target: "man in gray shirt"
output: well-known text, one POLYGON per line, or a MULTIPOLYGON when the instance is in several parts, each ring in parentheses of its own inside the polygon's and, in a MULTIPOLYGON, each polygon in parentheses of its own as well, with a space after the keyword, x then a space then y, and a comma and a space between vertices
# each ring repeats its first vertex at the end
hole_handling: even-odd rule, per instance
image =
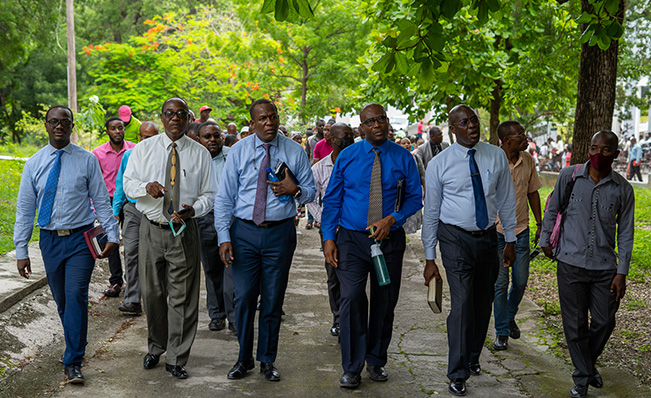
POLYGON ((627 180, 611 169, 612 162, 619 155, 617 135, 610 131, 600 131, 593 136, 589 150, 590 160, 575 170, 575 166, 565 168, 561 171, 544 216, 540 245, 546 256, 558 260, 557 272, 560 304, 564 330, 571 358, 575 369, 573 376, 575 386, 570 391, 570 397, 583 398, 587 395, 588 384, 596 388, 603 388, 603 382, 595 364, 615 326, 615 315, 626 288, 625 278, 628 272, 633 245, 634 225, 634 192, 627 180), (555 250, 551 247, 550 236, 563 202, 567 203, 562 234, 555 250), (618 255, 614 252, 617 237, 618 255), (571 184, 574 172, 574 185, 571 184))

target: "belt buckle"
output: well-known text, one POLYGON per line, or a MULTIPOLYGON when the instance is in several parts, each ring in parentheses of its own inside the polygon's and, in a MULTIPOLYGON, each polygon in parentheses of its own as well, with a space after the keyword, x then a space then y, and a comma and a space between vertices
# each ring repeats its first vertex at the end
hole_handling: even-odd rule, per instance
POLYGON ((58 230, 56 231, 58 236, 61 237, 63 237, 71 235, 71 230, 67 229, 65 230, 58 230))

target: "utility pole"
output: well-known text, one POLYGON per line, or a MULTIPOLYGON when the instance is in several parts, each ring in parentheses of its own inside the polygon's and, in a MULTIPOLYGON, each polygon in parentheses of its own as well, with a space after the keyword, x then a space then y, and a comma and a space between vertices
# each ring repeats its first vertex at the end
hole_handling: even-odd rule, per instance
MULTIPOLYGON (((77 111, 77 92, 76 69, 76 54, 75 39, 74 16, 74 9, 73 0, 66 0, 66 15, 67 37, 67 50, 68 54, 67 58, 68 96, 68 106, 75 114, 77 111)), ((74 132, 70 140, 74 143, 78 143, 78 136, 76 132, 74 132)))

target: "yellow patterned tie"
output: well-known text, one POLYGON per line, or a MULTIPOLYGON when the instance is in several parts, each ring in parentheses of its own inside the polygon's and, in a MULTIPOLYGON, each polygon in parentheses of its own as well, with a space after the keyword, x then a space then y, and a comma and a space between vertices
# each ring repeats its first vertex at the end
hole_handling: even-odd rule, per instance
POLYGON ((164 216, 169 220, 174 211, 179 211, 179 203, 180 193, 177 179, 179 163, 178 153, 176 149, 176 143, 171 144, 172 149, 168 157, 166 177, 166 186, 165 184, 166 192, 164 197, 163 210, 164 216))
POLYGON ((376 148, 373 148, 375 155, 372 169, 371 178, 368 213, 367 220, 367 227, 382 219, 383 211, 382 183, 381 176, 381 163, 379 155, 380 150, 376 148))

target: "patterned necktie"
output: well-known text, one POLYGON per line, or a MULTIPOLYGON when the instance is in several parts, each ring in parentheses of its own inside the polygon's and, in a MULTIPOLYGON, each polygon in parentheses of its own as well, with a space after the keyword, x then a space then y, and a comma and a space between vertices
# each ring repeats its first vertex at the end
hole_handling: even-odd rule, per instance
POLYGON ((375 154, 371 175, 371 178, 368 213, 367 220, 367 227, 382 219, 383 211, 382 183, 381 178, 381 163, 379 155, 380 150, 376 148, 372 148, 375 154))
POLYGON ((488 220, 487 207, 480 172, 474 157, 476 150, 471 148, 468 152, 469 158, 469 166, 473 189, 475 205, 476 225, 483 230, 488 224, 488 220))
POLYGON ((176 149, 177 145, 174 141, 171 145, 171 150, 168 156, 168 160, 166 170, 166 182, 165 187, 166 191, 163 204, 163 215, 169 220, 174 212, 179 210, 180 191, 179 188, 178 170, 180 165, 178 153, 176 149))
POLYGON ((267 193, 268 189, 266 168, 270 167, 270 158, 269 149, 272 144, 264 144, 262 145, 265 150, 265 156, 262 161, 261 165, 259 169, 256 193, 252 219, 255 224, 259 225, 264 222, 265 218, 267 193))
POLYGON ((56 158, 52 167, 48 175, 44 191, 43 198, 41 202, 41 206, 39 210, 38 223, 41 228, 46 227, 50 222, 56 192, 61 168, 61 157, 64 150, 56 150, 56 158))

